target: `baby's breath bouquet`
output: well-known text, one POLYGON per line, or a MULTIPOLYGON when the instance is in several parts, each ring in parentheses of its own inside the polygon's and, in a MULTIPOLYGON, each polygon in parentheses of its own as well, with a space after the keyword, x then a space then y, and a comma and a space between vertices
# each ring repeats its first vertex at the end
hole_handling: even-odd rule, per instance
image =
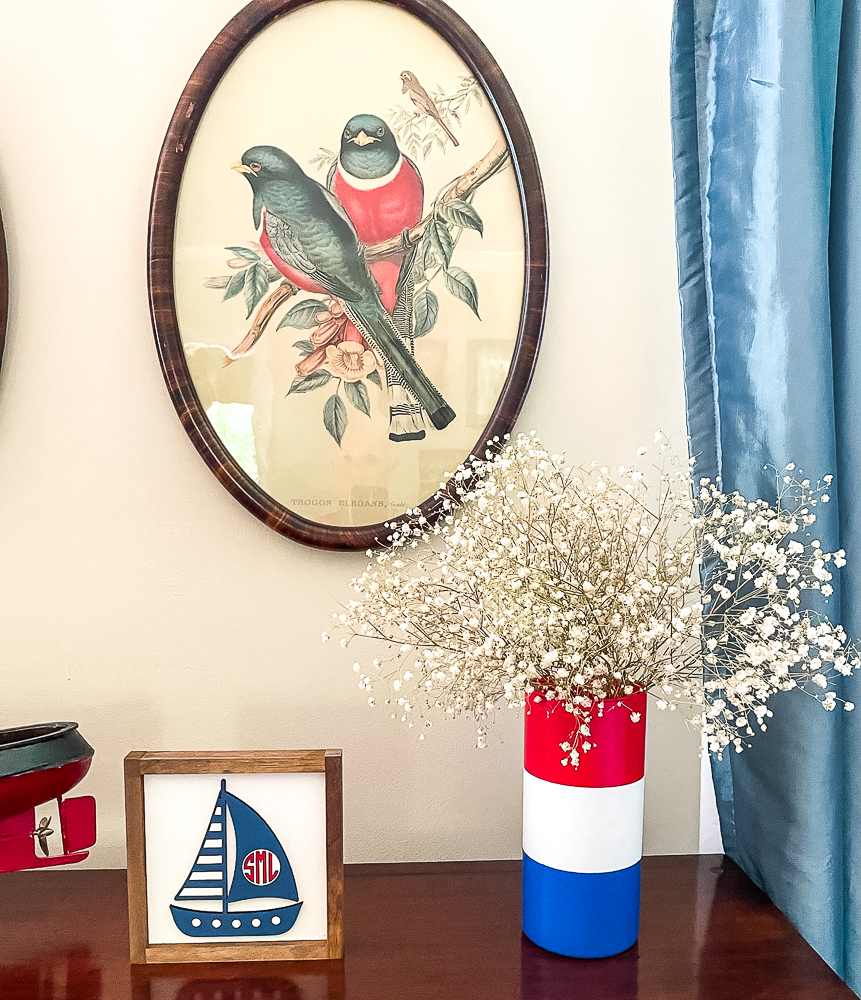
POLYGON ((574 468, 545 450, 533 433, 504 444, 494 440, 483 458, 472 457, 436 495, 440 516, 432 525, 418 509, 392 527, 388 548, 371 553, 367 570, 351 584, 357 596, 337 617, 344 647, 357 638, 375 640, 383 653, 364 667, 354 664, 372 706, 379 696, 406 724, 430 727, 432 713, 469 714, 479 722, 479 746, 485 742, 487 721, 498 706, 523 707, 529 694, 562 702, 572 715, 572 742, 561 744, 574 766, 588 747, 588 722, 606 699, 620 700, 642 689, 653 692, 658 709, 688 707, 717 755, 730 745, 740 752, 756 728, 766 729, 773 694, 799 687, 832 711, 841 702, 831 683, 860 664, 841 627, 813 608, 804 591, 830 596, 832 569, 845 564, 844 551, 825 552, 811 534, 817 505, 828 502, 829 476, 813 485, 790 465, 777 476, 777 503, 723 492, 718 482, 692 482, 691 466, 673 459, 666 438, 656 434, 657 461, 647 475, 636 468, 574 468))

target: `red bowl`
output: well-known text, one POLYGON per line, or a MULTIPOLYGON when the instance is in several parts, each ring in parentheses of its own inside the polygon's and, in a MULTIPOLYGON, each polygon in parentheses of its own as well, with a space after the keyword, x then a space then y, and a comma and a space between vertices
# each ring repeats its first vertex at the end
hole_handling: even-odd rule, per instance
POLYGON ((66 793, 82 779, 89 769, 94 751, 77 730, 77 722, 58 722, 0 730, 0 819, 9 818, 66 793))

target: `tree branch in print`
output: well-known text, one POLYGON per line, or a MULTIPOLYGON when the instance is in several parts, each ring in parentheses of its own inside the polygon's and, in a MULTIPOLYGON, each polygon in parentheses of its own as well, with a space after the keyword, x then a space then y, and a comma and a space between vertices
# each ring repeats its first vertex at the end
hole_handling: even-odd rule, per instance
MULTIPOLYGON (((365 249, 365 259, 370 262, 384 258, 403 251, 404 246, 410 247, 419 243, 425 230, 434 218, 438 218, 437 211, 452 201, 464 202, 486 181, 506 166, 510 159, 505 140, 500 138, 486 155, 472 167, 453 181, 437 198, 432 209, 415 227, 399 237, 370 246, 365 249)), ((479 226, 466 226, 482 232, 479 218, 479 226)), ((466 223, 456 222, 459 226, 464 227, 466 223)), ((477 213, 472 210, 478 220, 477 213)))
MULTIPOLYGON (((260 304, 248 332, 240 343, 224 357, 223 366, 227 366, 251 350, 262 335, 275 312, 287 300, 298 293, 298 288, 284 278, 279 285, 267 295, 260 304)), ((219 287, 211 283, 221 279, 210 279, 207 283, 207 287, 219 287)))

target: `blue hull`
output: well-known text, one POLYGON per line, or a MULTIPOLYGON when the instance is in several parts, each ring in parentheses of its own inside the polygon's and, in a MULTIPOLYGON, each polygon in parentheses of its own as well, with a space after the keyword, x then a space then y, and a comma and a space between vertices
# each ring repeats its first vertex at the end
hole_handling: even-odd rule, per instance
POLYGON ((183 934, 194 937, 238 937, 282 934, 291 929, 297 919, 302 903, 298 902, 284 907, 255 911, 219 913, 220 912, 191 910, 172 905, 170 907, 175 924, 183 934))

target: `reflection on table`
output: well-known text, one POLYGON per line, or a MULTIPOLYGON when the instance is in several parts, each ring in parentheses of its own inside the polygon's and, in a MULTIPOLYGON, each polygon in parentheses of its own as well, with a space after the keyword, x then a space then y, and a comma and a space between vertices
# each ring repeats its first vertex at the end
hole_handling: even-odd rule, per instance
POLYGON ((40 871, 0 874, 0 996, 5 1000, 339 1000, 607 1000, 710 1000, 772 998, 787 1000, 853 1000, 854 995, 803 940, 785 918, 733 863, 719 856, 644 858, 641 928, 639 942, 621 956, 595 961, 557 957, 532 944, 520 933, 520 862, 484 862, 425 865, 347 865, 345 880, 345 961, 130 966, 124 871, 40 871))

